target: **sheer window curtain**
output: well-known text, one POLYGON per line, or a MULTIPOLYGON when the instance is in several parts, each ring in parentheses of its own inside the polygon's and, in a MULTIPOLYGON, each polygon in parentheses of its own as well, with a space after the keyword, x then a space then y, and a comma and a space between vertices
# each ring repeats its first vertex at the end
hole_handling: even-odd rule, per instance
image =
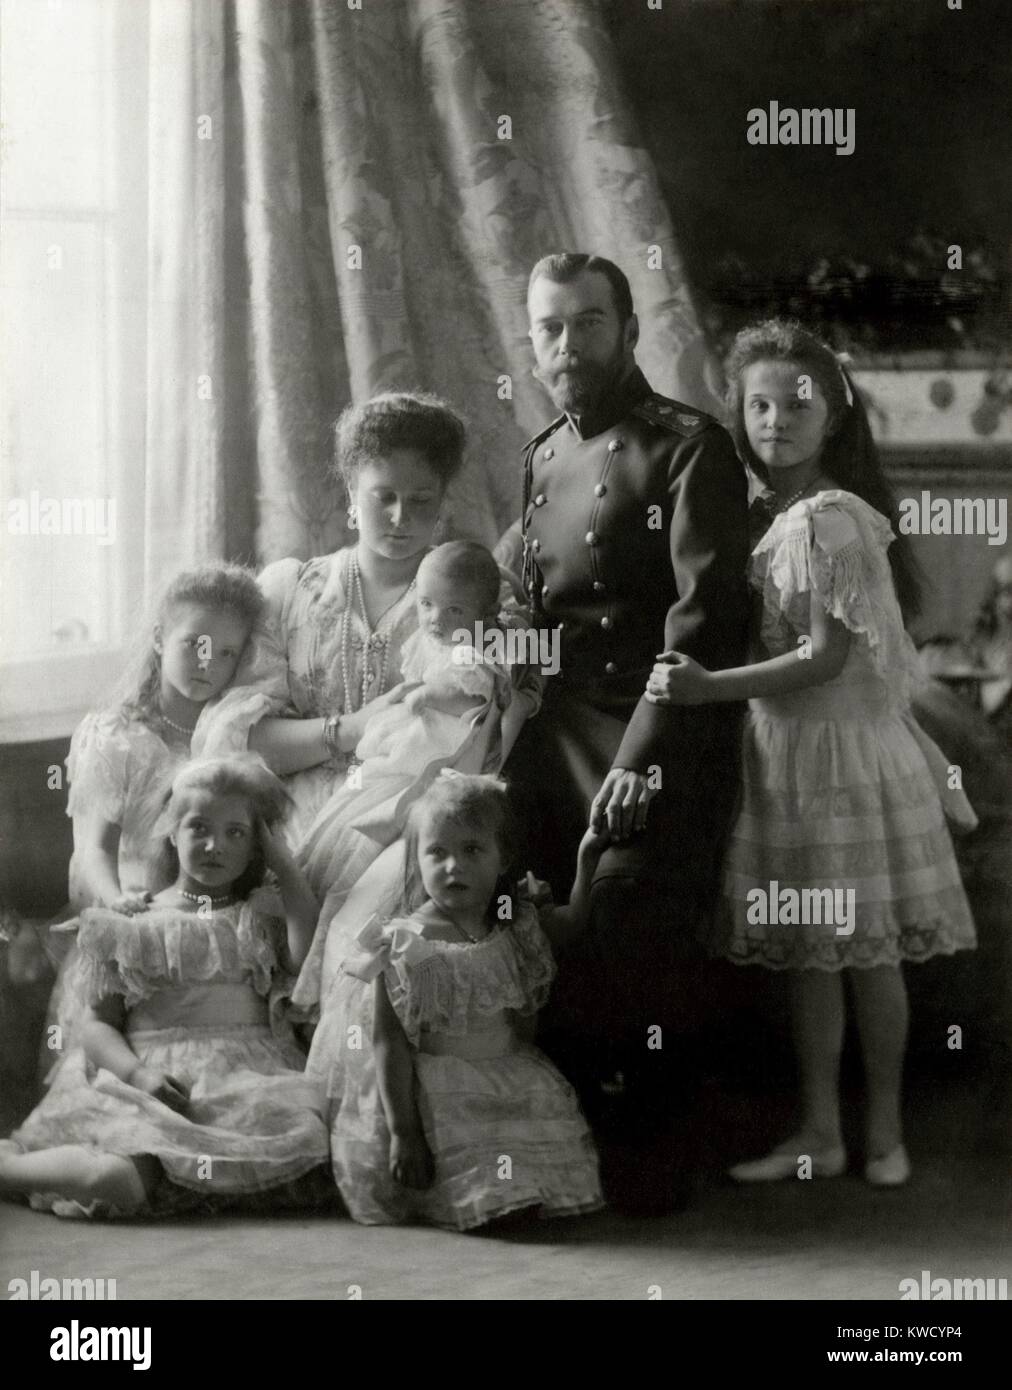
POLYGON ((115 678, 127 634, 156 590, 179 568, 216 555, 254 562, 324 553, 347 540, 343 502, 329 475, 331 421, 343 405, 385 389, 431 389, 447 397, 469 421, 470 463, 450 498, 450 529, 491 543, 519 512, 519 447, 551 414, 533 379, 524 305, 527 272, 537 256, 562 247, 592 249, 615 258, 629 273, 641 322, 640 361, 657 389, 705 409, 714 407, 707 353, 655 172, 630 116, 600 0, 386 0, 354 10, 334 0, 5 0, 3 24, 4 186, 4 498, 115 498, 116 537, 9 534, 4 534, 2 738, 64 734, 115 678), (46 260, 50 246, 64 247, 58 271, 46 260))
POLYGON ((146 130, 137 115, 146 102, 147 8, 123 0, 5 0, 0 17, 0 111, 3 125, 0 255, 3 310, 0 331, 2 554, 0 580, 0 734, 5 740, 65 734, 116 672, 143 566, 143 537, 137 520, 143 505, 146 130))

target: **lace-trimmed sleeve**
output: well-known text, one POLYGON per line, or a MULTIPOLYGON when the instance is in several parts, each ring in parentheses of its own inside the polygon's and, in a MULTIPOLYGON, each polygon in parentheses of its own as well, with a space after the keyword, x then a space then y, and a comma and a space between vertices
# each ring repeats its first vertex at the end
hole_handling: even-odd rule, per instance
POLYGON ((67 815, 97 814, 112 823, 122 825, 129 782, 131 747, 130 729, 127 722, 110 714, 101 713, 87 715, 72 735, 67 764, 69 786, 67 815))
POLYGON ((550 888, 537 882, 537 887, 546 891, 538 895, 537 905, 520 902, 513 930, 516 947, 519 975, 527 1003, 519 1012, 531 1015, 541 1009, 547 1001, 556 972, 556 963, 550 943, 540 924, 539 911, 552 911, 550 888))
POLYGON ((905 630, 893 584, 887 549, 894 537, 887 519, 859 499, 841 491, 831 491, 799 504, 773 526, 752 554, 752 583, 763 590, 763 641, 775 650, 778 630, 785 620, 794 631, 808 632, 808 594, 814 590, 828 613, 865 641, 878 670, 913 681, 918 675, 917 655, 905 630))

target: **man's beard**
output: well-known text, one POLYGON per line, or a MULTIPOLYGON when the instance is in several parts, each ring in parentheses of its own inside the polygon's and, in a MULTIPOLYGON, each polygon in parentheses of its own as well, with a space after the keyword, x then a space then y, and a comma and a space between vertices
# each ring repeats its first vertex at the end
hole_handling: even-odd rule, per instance
POLYGON ((620 343, 610 360, 604 364, 584 360, 573 366, 534 368, 533 375, 543 385, 558 410, 578 416, 593 410, 620 379, 625 364, 625 351, 620 343))

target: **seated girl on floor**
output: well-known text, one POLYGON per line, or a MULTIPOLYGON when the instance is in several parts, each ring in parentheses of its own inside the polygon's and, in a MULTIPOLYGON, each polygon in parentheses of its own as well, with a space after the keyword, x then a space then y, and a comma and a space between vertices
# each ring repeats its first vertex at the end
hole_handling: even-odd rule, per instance
MULTIPOLYGON (((316 950, 321 950, 328 926, 350 890, 382 849, 401 836, 409 805, 445 766, 476 773, 497 766, 496 725, 488 716, 505 711, 511 700, 510 666, 485 653, 482 633, 496 631, 501 574, 489 551, 473 541, 454 541, 438 546, 422 560, 415 582, 418 629, 403 645, 403 699, 374 714, 355 750, 356 763, 344 784, 329 798, 296 850, 309 884, 323 904, 316 950)), ((340 715, 327 721, 336 731, 340 715)))
POLYGON ((328 1142, 318 1087, 302 1073, 302 1056, 280 1023, 276 1001, 306 952, 318 908, 277 827, 288 799, 280 783, 257 756, 247 755, 193 762, 176 775, 160 824, 172 884, 129 912, 105 907, 85 909, 78 925, 79 981, 87 1002, 80 1049, 65 1059, 47 1096, 8 1141, 0 1142, 0 1194, 30 1196, 33 1206, 72 1216, 176 1212, 265 1192, 291 1200, 293 1183, 327 1162, 328 1142))
POLYGON ((542 1216, 576 1215, 602 1206, 596 1152, 572 1088, 543 1054, 524 1040, 517 1019, 534 1014, 546 1001, 555 971, 552 948, 561 946, 586 925, 591 878, 607 839, 588 830, 580 847, 572 898, 567 907, 537 906, 516 894, 516 836, 505 784, 489 776, 462 775, 448 770, 410 808, 406 851, 408 868, 400 912, 384 925, 375 917, 363 929, 337 977, 314 1043, 309 1070, 326 1082, 331 1102, 332 1161, 335 1180, 352 1218, 369 1225, 422 1220, 453 1230, 467 1230, 519 1210, 532 1209, 542 1216))

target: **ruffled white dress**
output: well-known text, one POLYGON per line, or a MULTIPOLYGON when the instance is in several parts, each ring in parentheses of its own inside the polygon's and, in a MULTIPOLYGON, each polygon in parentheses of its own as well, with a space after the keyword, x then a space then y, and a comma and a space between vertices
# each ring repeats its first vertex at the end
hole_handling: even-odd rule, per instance
POLYGON ((425 1221, 453 1230, 468 1230, 508 1212, 534 1206, 545 1216, 580 1214, 602 1206, 596 1152, 573 1089, 545 1056, 518 1036, 510 1015, 533 1015, 547 998, 556 966, 533 905, 522 903, 514 922, 475 944, 426 940, 418 920, 401 917, 381 926, 375 919, 359 934, 356 953, 344 961, 317 1036, 326 1031, 326 1044, 316 1052, 316 1065, 330 1097, 332 1162, 335 1179, 350 1214, 365 1225, 425 1221), (414 1054, 418 1107, 435 1166, 435 1183, 424 1192, 402 1188, 390 1176, 388 1164, 390 1138, 378 1089, 372 1043, 372 981, 381 973, 414 1054))
MULTIPOLYGON (((150 726, 116 708, 86 715, 73 734, 67 762, 69 785, 67 812, 68 816, 97 815, 121 828, 118 856, 119 883, 124 893, 162 887, 152 879, 153 859, 158 848, 151 836, 166 793, 174 777, 190 756, 185 747, 166 744, 150 726)), ((70 883, 75 884, 75 868, 72 860, 70 883)))
POLYGON ((946 757, 912 719, 909 693, 923 676, 895 597, 887 551, 893 537, 889 523, 864 501, 846 491, 832 490, 798 503, 776 519, 751 556, 750 581, 764 597, 760 641, 767 656, 798 650, 799 638, 809 634, 810 592, 853 634, 846 664, 833 681, 791 694, 750 701, 744 739, 742 801, 724 865, 722 948, 732 961, 780 969, 874 967, 972 948, 977 940, 945 818, 969 831, 977 820, 962 791, 951 787, 946 757), (759 922, 755 890, 781 898, 787 890, 854 890, 854 930, 839 934, 836 921, 806 924, 759 922))
MULTIPOLYGON (((152 834, 171 781, 190 756, 184 746, 166 743, 150 725, 118 707, 87 714, 74 732, 66 762, 69 782, 67 813, 70 817, 97 816, 121 828, 118 849, 118 879, 123 892, 155 891, 166 885, 158 877, 156 862, 160 847, 152 834)), ((76 977, 79 960, 65 925, 51 933, 50 942, 58 951, 65 950, 50 1004, 50 1021, 59 1023, 62 1047, 71 1048, 83 1005, 76 977)), ((69 890, 76 904, 93 898, 81 880, 75 853, 69 866, 69 890)), ((205 727, 207 710, 202 710, 198 727, 205 727)))
POLYGON ((82 912, 79 929, 80 981, 88 1003, 118 994, 127 1008, 126 1038, 143 1065, 168 1073, 190 1089, 185 1115, 86 1061, 80 1048, 66 1057, 47 1096, 10 1138, 17 1148, 30 1152, 66 1144, 84 1144, 113 1155, 157 1157, 170 1183, 208 1197, 261 1192, 287 1184, 328 1161, 328 1141, 322 1087, 302 1072, 303 1058, 273 1005, 284 989, 283 955, 284 925, 277 895, 263 888, 246 901, 205 916, 160 908, 132 917, 97 908, 82 912))

